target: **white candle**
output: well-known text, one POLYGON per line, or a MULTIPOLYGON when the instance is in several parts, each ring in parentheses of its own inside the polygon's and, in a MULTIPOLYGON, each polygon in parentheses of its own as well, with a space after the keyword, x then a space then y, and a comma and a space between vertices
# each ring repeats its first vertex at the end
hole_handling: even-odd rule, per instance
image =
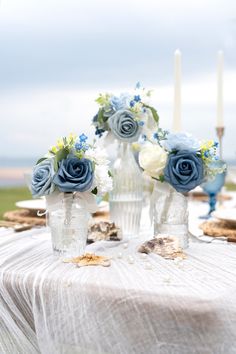
POLYGON ((223 69, 224 59, 223 52, 219 50, 218 54, 217 73, 217 127, 224 127, 223 114, 223 69))
POLYGON ((180 50, 176 50, 174 54, 174 102, 173 123, 173 131, 178 132, 181 130, 181 54, 180 50))

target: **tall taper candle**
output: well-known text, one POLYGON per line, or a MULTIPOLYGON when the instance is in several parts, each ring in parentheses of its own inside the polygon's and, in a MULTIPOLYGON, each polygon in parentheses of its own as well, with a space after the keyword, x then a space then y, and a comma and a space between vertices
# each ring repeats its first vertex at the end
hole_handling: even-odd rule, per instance
POLYGON ((173 123, 173 131, 177 132, 181 130, 181 54, 180 50, 177 49, 174 54, 174 102, 173 123))
POLYGON ((223 114, 223 71, 224 59, 223 52, 221 51, 218 52, 217 74, 217 125, 215 126, 220 127, 224 127, 223 114))

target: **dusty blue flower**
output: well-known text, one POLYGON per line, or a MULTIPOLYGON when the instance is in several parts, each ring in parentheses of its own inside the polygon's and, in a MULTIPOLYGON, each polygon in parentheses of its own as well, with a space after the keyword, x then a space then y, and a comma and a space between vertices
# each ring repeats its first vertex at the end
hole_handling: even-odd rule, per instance
POLYGON ((93 117, 92 121, 93 123, 97 123, 98 121, 98 113, 93 117))
POLYGON ((55 185, 54 187, 53 181, 53 177, 55 173, 54 168, 54 160, 52 159, 45 159, 34 167, 33 172, 31 183, 31 191, 33 196, 36 197, 47 195, 53 192, 55 185))
POLYGON ((137 102, 141 101, 140 95, 135 95, 134 97, 134 101, 137 102))
POLYGON ((84 133, 80 135, 79 138, 80 142, 82 142, 83 143, 84 141, 85 143, 88 138, 84 133))
POLYGON ((113 110, 116 111, 123 109, 125 109, 127 107, 127 103, 129 99, 129 95, 124 93, 119 96, 120 97, 114 96, 113 95, 110 99, 110 104, 113 110))
POLYGON ((81 134, 78 138, 76 142, 75 143, 75 149, 78 151, 82 150, 84 151, 88 150, 89 146, 86 142, 88 138, 85 134, 81 134))
POLYGON ((105 131, 104 129, 99 129, 97 125, 96 127, 95 134, 96 135, 97 135, 100 139, 105 131))
POLYGON ((200 156, 197 155, 196 152, 190 151, 180 151, 175 154, 170 154, 164 171, 164 179, 169 183, 179 192, 185 193, 193 189, 199 185, 203 182, 204 175, 203 162, 200 156))
POLYGON ((172 133, 168 134, 166 139, 162 144, 164 148, 168 151, 180 151, 185 150, 192 151, 196 151, 200 149, 200 146, 199 141, 194 138, 190 134, 186 133, 172 133))
POLYGON ((89 145, 84 142, 83 143, 77 142, 75 145, 75 149, 78 151, 82 150, 85 151, 89 149, 89 145))
POLYGON ((109 118, 108 123, 111 130, 114 135, 119 139, 123 141, 132 142, 137 141, 139 137, 140 133, 140 127, 137 121, 134 120, 134 115, 131 111, 125 110, 122 110, 118 111, 109 118))
POLYGON ((144 134, 143 133, 142 138, 145 142, 147 140, 147 136, 144 134))
POLYGON ((75 147, 76 150, 78 151, 82 149, 83 148, 83 144, 78 142, 76 142, 75 147))
POLYGON ((153 136, 154 139, 158 140, 159 138, 159 137, 158 133, 154 133, 153 136))
POLYGON ((84 158, 80 159, 73 157, 69 157, 69 158, 62 160, 59 169, 57 173, 54 177, 53 183, 58 186, 59 190, 63 192, 73 192, 77 191, 80 192, 84 192, 90 189, 92 185, 94 175, 92 163, 90 160, 84 158))

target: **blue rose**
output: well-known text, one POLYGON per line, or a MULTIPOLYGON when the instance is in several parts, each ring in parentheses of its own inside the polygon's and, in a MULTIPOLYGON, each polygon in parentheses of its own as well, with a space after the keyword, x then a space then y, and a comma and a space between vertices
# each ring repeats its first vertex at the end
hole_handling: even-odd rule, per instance
POLYGON ((185 133, 171 133, 167 135, 167 139, 162 143, 163 147, 168 151, 180 151, 185 150, 192 151, 196 151, 200 149, 200 145, 198 141, 194 138, 193 138, 191 134, 185 133))
POLYGON ((53 180, 54 184, 58 187, 61 192, 84 192, 90 189, 92 185, 94 175, 92 163, 90 160, 84 158, 80 159, 76 157, 69 157, 61 161, 59 169, 55 176, 53 180))
POLYGON ((34 197, 38 197, 40 196, 47 195, 53 192, 54 188, 53 179, 55 173, 54 168, 54 160, 52 159, 45 159, 34 167, 33 170, 32 178, 31 183, 31 192, 34 197))
POLYGON ((127 110, 119 110, 109 118, 108 123, 111 130, 114 135, 119 139, 123 141, 132 142, 137 141, 139 137, 140 133, 140 127, 137 121, 135 121, 134 116, 134 115, 131 111, 127 110))
POLYGON ((185 193, 193 189, 199 185, 203 182, 204 174, 203 162, 201 158, 195 152, 191 151, 180 151, 175 154, 170 154, 168 158, 167 164, 164 171, 164 179, 169 183, 179 192, 185 193))

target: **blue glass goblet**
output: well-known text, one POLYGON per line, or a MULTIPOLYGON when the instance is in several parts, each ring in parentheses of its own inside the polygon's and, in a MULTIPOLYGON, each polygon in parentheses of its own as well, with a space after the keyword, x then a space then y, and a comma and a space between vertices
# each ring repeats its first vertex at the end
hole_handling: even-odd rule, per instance
MULTIPOLYGON (((217 196, 218 194, 221 190, 224 185, 225 181, 226 172, 224 170, 224 172, 216 174, 216 176, 212 179, 210 179, 201 185, 204 191, 209 197, 209 211, 207 215, 203 216, 199 218, 206 219, 207 219, 211 217, 211 213, 216 209, 217 196)), ((222 168, 225 166, 225 162, 221 160, 219 160, 213 162, 210 167, 217 168, 222 168)))

